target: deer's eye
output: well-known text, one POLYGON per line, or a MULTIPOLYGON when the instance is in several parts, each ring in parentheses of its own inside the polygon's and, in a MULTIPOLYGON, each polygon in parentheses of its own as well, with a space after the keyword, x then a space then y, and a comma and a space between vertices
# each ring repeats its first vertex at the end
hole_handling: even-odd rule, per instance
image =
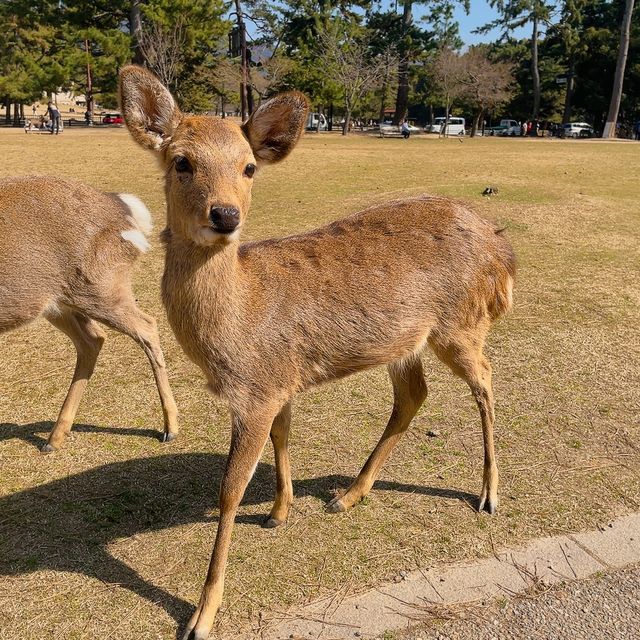
POLYGON ((187 173, 192 174, 193 170, 192 166, 188 159, 182 156, 175 157, 174 164, 175 168, 178 173, 187 173))
POLYGON ((244 175, 249 178, 252 178, 256 170, 256 165, 252 163, 248 163, 250 164, 247 164, 244 170, 244 175))

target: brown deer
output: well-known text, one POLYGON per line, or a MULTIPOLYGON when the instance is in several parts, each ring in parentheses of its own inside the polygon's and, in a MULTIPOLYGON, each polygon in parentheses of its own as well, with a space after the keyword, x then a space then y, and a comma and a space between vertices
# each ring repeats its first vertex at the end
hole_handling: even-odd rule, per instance
POLYGON ((48 453, 61 447, 71 428, 86 385, 93 372, 105 335, 98 322, 132 337, 144 350, 151 364, 160 396, 164 417, 164 441, 171 441, 178 433, 177 410, 169 384, 155 320, 137 308, 131 286, 131 271, 137 258, 149 248, 146 236, 151 232, 151 217, 143 202, 128 194, 107 194, 75 181, 46 176, 26 176, 0 179, 0 333, 11 330, 43 316, 72 340, 77 352, 76 366, 72 381, 56 422, 42 451, 48 453))
POLYGON ((368 493, 380 469, 426 397, 427 388, 420 356, 427 346, 470 386, 480 411, 484 440, 484 475, 479 507, 492 513, 496 510, 498 477, 493 444, 494 415, 490 366, 482 350, 491 323, 511 308, 515 261, 511 246, 496 228, 461 204, 443 198, 426 196, 373 207, 314 231, 285 238, 239 244, 239 235, 248 213, 255 168, 284 159, 297 143, 307 119, 307 99, 298 92, 284 93, 261 105, 242 127, 226 119, 182 114, 168 90, 149 71, 130 65, 120 72, 120 103, 129 132, 140 145, 156 152, 164 171, 168 222, 163 237, 167 249, 162 294, 171 326, 187 355, 203 370, 212 391, 229 402, 232 419, 231 446, 220 490, 220 519, 212 557, 201 599, 183 635, 202 640, 209 635, 222 597, 226 563, 235 513, 269 436, 274 446, 277 481, 275 503, 264 526, 274 527, 286 520, 293 497, 287 445, 293 395, 308 388, 386 363, 394 389, 394 407, 384 433, 357 478, 344 494, 328 503, 330 513, 350 508, 368 493))

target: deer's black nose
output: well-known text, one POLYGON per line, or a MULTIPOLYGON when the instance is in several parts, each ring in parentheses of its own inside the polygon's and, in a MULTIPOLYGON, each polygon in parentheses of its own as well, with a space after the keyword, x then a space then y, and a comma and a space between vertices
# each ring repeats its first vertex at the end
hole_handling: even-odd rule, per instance
POLYGON ((237 228, 240 222, 240 213, 238 209, 234 207, 224 207, 214 206, 210 208, 209 219, 214 230, 217 232, 226 234, 231 233, 237 228))

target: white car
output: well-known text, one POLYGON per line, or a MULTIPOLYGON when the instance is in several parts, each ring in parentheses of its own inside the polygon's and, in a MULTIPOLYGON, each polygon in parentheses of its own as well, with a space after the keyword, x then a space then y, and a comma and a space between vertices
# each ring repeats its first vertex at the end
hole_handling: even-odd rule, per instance
POLYGON ((580 122, 571 122, 563 125, 564 137, 567 138, 593 137, 594 133, 594 130, 592 126, 586 123, 580 122))
POLYGON ((446 118, 444 117, 439 117, 435 118, 433 123, 427 128, 428 132, 448 135, 461 136, 465 136, 465 119, 461 117, 452 117, 450 116, 447 124, 446 131, 443 131, 446 118))
MULTIPOLYGON (((394 125, 389 121, 384 121, 380 127, 381 133, 397 133, 401 131, 402 125, 394 125)), ((412 124, 408 124, 408 128, 410 133, 417 133, 422 132, 420 128, 412 124)))
POLYGON ((315 130, 326 131, 328 128, 328 124, 327 120, 324 115, 314 112, 310 112, 308 116, 306 127, 306 131, 317 131, 315 130), (319 122, 319 128, 318 125, 318 120, 319 122))

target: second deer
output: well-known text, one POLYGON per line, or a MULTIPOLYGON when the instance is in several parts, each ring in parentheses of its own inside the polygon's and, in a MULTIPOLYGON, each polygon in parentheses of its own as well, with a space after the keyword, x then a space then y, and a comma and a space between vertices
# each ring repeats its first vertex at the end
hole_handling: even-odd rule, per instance
POLYGON ((141 201, 128 194, 107 194, 75 181, 43 176, 26 176, 0 179, 0 333, 22 326, 42 316, 71 338, 77 352, 76 367, 69 390, 43 452, 50 452, 61 447, 71 428, 86 385, 92 374, 105 337, 99 322, 131 337, 141 346, 150 361, 160 396, 164 417, 164 441, 173 440, 178 433, 177 410, 169 384, 155 320, 137 307, 131 286, 131 272, 135 262, 149 247, 146 237, 151 230, 151 216, 141 201))
POLYGON ((394 391, 394 406, 382 437, 352 485, 327 505, 329 512, 345 511, 363 498, 371 488, 381 468, 428 394, 420 355, 428 347, 471 388, 480 412, 484 441, 484 471, 479 507, 492 513, 496 510, 498 477, 493 440, 494 407, 490 365, 482 351, 490 324, 510 309, 516 261, 509 243, 495 227, 461 204, 442 198, 425 196, 373 207, 312 232, 285 238, 240 244, 238 239, 249 210, 255 168, 284 159, 297 143, 307 119, 307 101, 301 93, 285 93, 261 105, 242 127, 226 119, 182 114, 168 90, 148 71, 131 65, 120 73, 120 102, 128 129, 138 144, 155 151, 164 170, 167 207, 166 256, 162 290, 169 321, 184 351, 202 369, 212 391, 229 402, 232 419, 231 446, 220 490, 220 519, 210 567, 198 607, 189 622, 183 638, 207 639, 222 598, 226 562, 236 510, 270 435, 275 451, 277 485, 274 505, 265 525, 273 528, 286 520, 293 497, 288 448, 292 397, 305 389, 379 365, 387 365, 394 391))

